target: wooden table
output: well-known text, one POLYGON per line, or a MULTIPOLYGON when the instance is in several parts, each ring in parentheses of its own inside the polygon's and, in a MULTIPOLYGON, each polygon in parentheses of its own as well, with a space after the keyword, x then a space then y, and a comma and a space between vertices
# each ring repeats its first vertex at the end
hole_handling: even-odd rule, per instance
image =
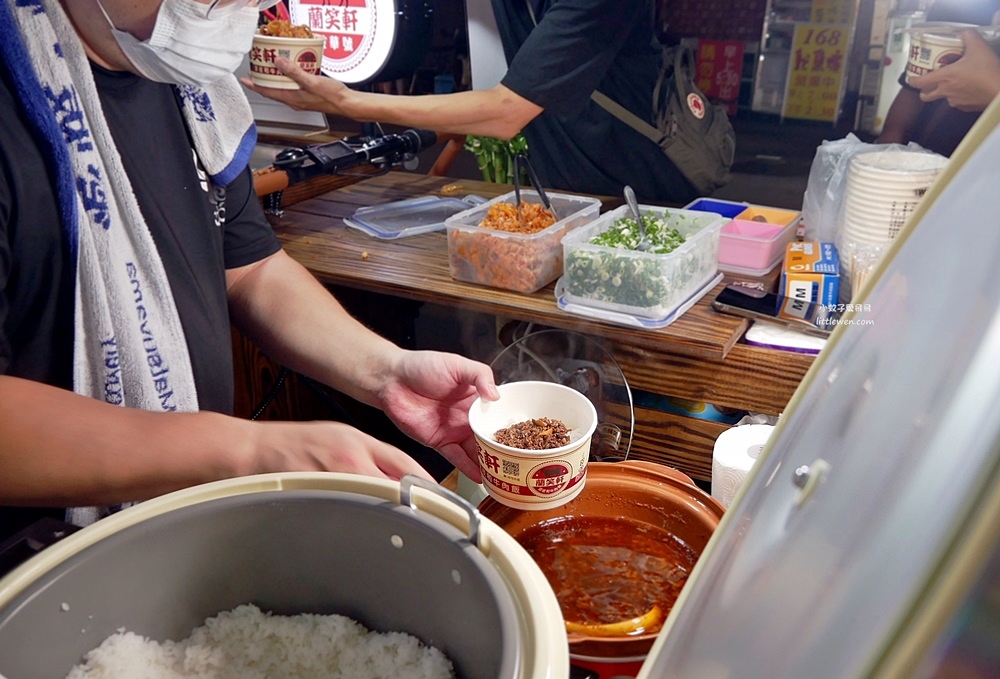
MULTIPOLYGON (((436 232, 384 242, 345 226, 343 220, 358 208, 422 195, 478 195, 490 197, 510 191, 510 187, 477 181, 458 180, 392 171, 286 207, 275 231, 286 250, 325 284, 461 309, 583 333, 602 342, 620 364, 637 401, 649 401, 642 396, 665 396, 722 407, 771 414, 780 414, 812 362, 809 356, 754 347, 739 341, 749 324, 745 320, 715 312, 709 304, 723 283, 665 329, 641 330, 583 318, 558 309, 551 285, 533 294, 522 294, 455 281, 449 274, 446 233, 436 232)), ((712 451, 715 440, 729 425, 641 405, 636 407, 636 424, 631 456, 669 464, 702 481, 710 481, 712 451)))

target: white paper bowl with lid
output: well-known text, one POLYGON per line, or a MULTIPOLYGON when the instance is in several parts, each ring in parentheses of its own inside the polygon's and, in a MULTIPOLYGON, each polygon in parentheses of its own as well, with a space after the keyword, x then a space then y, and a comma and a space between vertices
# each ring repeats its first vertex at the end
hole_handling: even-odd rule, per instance
POLYGON ((498 385, 500 397, 497 401, 477 399, 470 408, 469 421, 479 447, 479 463, 485 489, 489 496, 509 507, 525 510, 544 510, 561 506, 576 497, 584 489, 591 440, 597 424, 597 412, 592 402, 583 394, 569 387, 554 382, 534 381, 521 381, 498 385), (570 443, 561 447, 541 450, 525 450, 498 443, 495 439, 496 432, 515 424, 542 418, 561 421, 569 430, 570 443))
POLYGON ((911 78, 924 75, 956 61, 964 55, 964 43, 958 35, 964 30, 976 30, 995 51, 1000 45, 1000 30, 993 26, 979 26, 971 24, 948 22, 927 22, 913 25, 908 31, 911 35, 911 43, 905 68, 906 81, 910 82, 911 78))
POLYGON ((299 89, 299 85, 293 80, 282 73, 275 64, 276 59, 280 57, 287 58, 309 74, 318 75, 321 69, 325 42, 324 36, 306 37, 301 38, 263 35, 254 34, 250 53, 249 74, 252 82, 259 86, 282 89, 299 89))

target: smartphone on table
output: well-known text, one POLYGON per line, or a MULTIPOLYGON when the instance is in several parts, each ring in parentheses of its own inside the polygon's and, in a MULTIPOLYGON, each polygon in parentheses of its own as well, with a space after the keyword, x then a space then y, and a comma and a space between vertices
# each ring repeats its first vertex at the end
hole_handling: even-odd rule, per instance
POLYGON ((759 320, 770 321, 807 334, 825 338, 829 336, 842 314, 837 308, 793 298, 783 297, 776 294, 738 285, 731 285, 725 287, 712 303, 713 308, 724 313, 759 320))

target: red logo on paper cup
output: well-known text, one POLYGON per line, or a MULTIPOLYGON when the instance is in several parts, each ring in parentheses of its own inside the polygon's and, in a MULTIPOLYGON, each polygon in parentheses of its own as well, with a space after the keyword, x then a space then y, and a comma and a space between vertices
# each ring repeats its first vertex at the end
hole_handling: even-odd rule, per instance
POLYGON ((942 54, 937 57, 935 68, 939 68, 943 66, 948 65, 957 61, 963 56, 963 51, 951 51, 942 54))
POLYGON ((527 476, 529 490, 537 496, 548 497, 556 495, 566 488, 572 479, 572 469, 568 463, 561 461, 549 461, 533 468, 527 476))
POLYGON ((296 56, 297 65, 306 72, 312 74, 318 74, 320 70, 321 58, 319 54, 311 50, 304 50, 296 56))

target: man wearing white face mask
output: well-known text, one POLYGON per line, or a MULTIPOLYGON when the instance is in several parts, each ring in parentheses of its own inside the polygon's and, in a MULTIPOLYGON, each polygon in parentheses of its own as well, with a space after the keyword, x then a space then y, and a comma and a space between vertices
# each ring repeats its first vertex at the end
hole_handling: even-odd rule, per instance
POLYGON ((0 44, 0 503, 0 541, 28 519, 70 508, 70 519, 85 524, 114 507, 201 482, 252 473, 295 470, 332 470, 395 478, 407 473, 430 475, 406 453, 343 423, 250 422, 233 418, 231 322, 280 363, 382 410, 411 438, 434 449, 475 480, 478 476, 477 453, 465 413, 475 397, 497 397, 489 367, 453 354, 403 350, 364 328, 304 269, 281 250, 255 196, 247 161, 255 141, 254 124, 241 88, 231 73, 250 46, 258 10, 275 2, 246 0, 0 0, 0 18, 9 33, 0 44))
POLYGON ((258 12, 277 4, 277 0, 265 0, 261 2, 232 0, 203 3, 189 1, 165 0, 161 5, 151 34, 148 39, 142 40, 126 30, 116 28, 100 0, 95 0, 112 30, 112 35, 127 59, 141 75, 156 82, 195 85, 207 85, 232 74, 240 64, 258 24, 258 12))

